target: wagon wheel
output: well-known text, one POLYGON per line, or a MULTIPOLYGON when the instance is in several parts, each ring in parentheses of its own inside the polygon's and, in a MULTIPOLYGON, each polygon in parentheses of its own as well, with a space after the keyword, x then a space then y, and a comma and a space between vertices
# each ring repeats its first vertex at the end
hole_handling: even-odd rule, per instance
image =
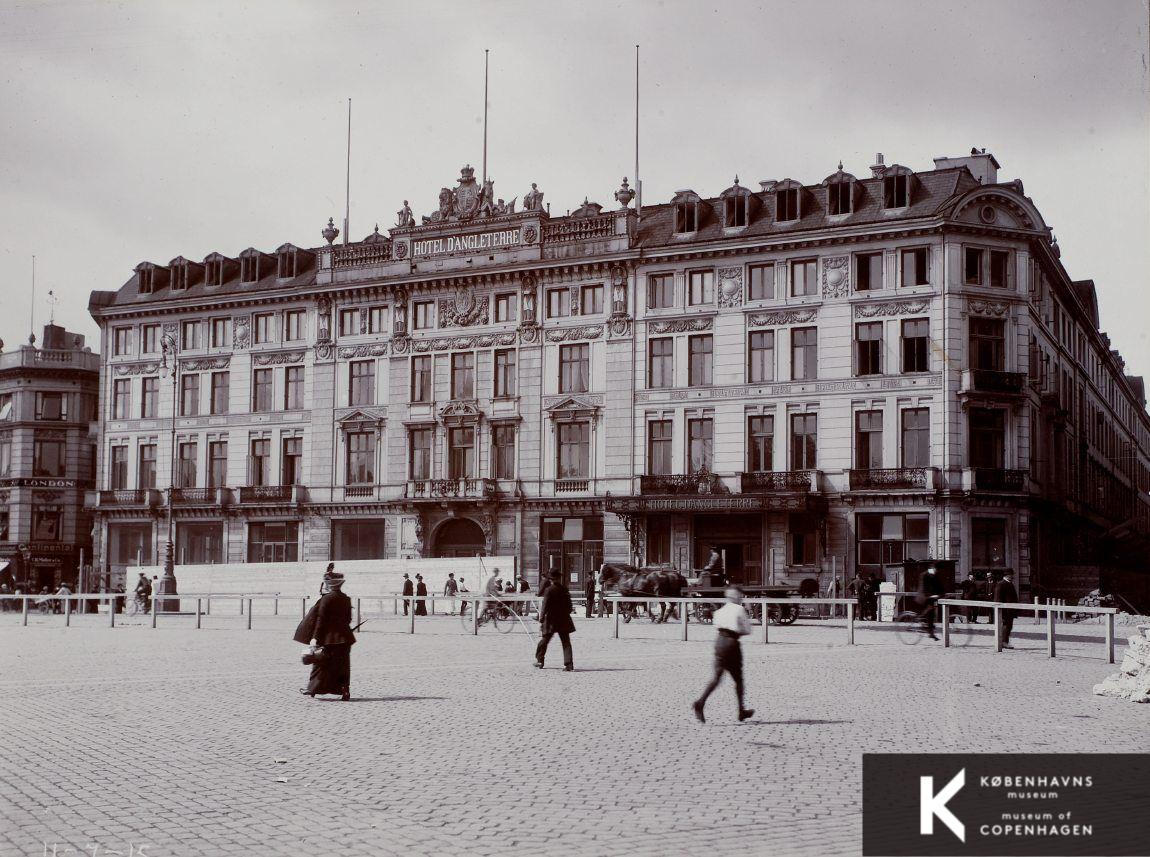
POLYGON ((747 611, 751 620, 757 622, 762 620, 762 605, 756 604, 752 604, 747 606, 747 611))
POLYGON ((789 625, 794 623, 798 617, 798 610, 796 605, 772 605, 769 614, 770 621, 774 624, 779 625, 789 625))
POLYGON ((697 604, 692 605, 695 617, 697 622, 709 624, 711 623, 714 610, 714 606, 710 604, 697 604))
POLYGON ((635 605, 631 602, 622 602, 620 605, 620 611, 622 620, 626 623, 630 623, 635 614, 635 605))

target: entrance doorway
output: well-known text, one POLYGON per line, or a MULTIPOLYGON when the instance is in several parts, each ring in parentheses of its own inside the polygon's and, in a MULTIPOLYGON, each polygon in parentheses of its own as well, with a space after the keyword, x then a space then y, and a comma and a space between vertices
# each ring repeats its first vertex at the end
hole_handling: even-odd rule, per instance
POLYGON ((440 558, 486 556, 486 543, 482 529, 475 521, 465 518, 455 518, 445 522, 436 530, 432 556, 440 558))
POLYGON ((725 559, 725 572, 729 582, 742 585, 759 585, 762 581, 763 570, 762 547, 762 517, 758 515, 697 515, 694 519, 694 550, 693 563, 695 569, 702 568, 708 560, 713 545, 725 559))

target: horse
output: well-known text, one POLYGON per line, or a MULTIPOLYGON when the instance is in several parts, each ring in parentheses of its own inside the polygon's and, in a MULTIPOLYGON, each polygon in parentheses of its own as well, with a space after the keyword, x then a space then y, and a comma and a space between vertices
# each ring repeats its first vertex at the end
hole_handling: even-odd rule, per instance
MULTIPOLYGON (((599 581, 604 592, 614 587, 624 597, 647 597, 679 598, 687 585, 687 579, 678 572, 668 569, 646 569, 620 563, 602 563, 599 574, 599 581)), ((674 606, 668 611, 666 602, 661 601, 658 619, 652 616, 652 621, 662 623, 675 614, 674 606)))

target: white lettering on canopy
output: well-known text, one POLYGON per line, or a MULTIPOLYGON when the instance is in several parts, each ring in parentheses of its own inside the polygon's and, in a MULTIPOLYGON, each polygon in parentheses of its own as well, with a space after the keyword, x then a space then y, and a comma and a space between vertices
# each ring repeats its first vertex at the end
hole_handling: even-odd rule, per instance
POLYGON ((412 254, 418 256, 426 256, 455 253, 479 252, 515 246, 520 243, 520 229, 459 235, 430 239, 412 241, 412 254))

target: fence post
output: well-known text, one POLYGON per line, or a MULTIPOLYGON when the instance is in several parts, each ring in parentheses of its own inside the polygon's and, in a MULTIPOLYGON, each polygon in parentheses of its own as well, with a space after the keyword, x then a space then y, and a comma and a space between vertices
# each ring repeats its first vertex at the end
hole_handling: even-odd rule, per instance
POLYGON ((995 606, 993 609, 993 618, 995 641, 995 652, 1002 652, 1002 646, 1001 607, 995 606))
POLYGON ((769 615, 769 604, 766 598, 761 600, 762 614, 762 643, 766 645, 769 641, 768 637, 769 615))
POLYGON ((240 615, 244 615, 244 600, 246 600, 242 597, 238 599, 239 605, 240 615))
POLYGON ((202 598, 196 598, 196 629, 200 629, 202 622, 202 598))
POLYGON ((620 611, 620 603, 617 599, 612 602, 614 606, 613 627, 613 635, 614 639, 619 639, 620 611))
POLYGON ((205 611, 206 615, 211 615, 211 595, 207 595, 205 603, 205 611))
POLYGON ((409 634, 415 634, 415 600, 413 596, 408 602, 408 598, 405 595, 405 603, 410 603, 409 618, 409 634))
POLYGON ((252 599, 248 597, 247 602, 247 630, 252 630, 252 599))
POLYGON ((65 627, 70 626, 71 604, 71 598, 67 595, 64 599, 64 607, 65 627))
POLYGON ((157 627, 157 606, 161 596, 152 595, 150 606, 151 618, 151 626, 153 629, 157 627))
POLYGON ((1047 613, 1047 653, 1049 657, 1054 658, 1056 653, 1055 628, 1055 611, 1051 609, 1047 613))
MULTIPOLYGON (((855 629, 855 619, 854 602, 848 602, 846 606, 848 631, 848 645, 854 645, 855 643, 854 635, 855 629)), ((944 640, 946 639, 944 631, 944 640)))
POLYGON ((356 606, 356 624, 361 624, 361 599, 357 597, 355 602, 356 606))
POLYGON ((687 605, 686 600, 680 600, 679 604, 681 623, 681 637, 682 641, 688 641, 688 628, 687 605))
POLYGON ((942 605, 942 627, 944 648, 950 647, 950 624, 949 605, 944 603, 942 605))
POLYGON ((117 601, 115 597, 109 598, 109 627, 115 628, 115 620, 117 601))
POLYGON ((1106 642, 1108 663, 1112 664, 1115 663, 1114 648, 1114 639, 1115 617, 1115 613, 1108 613, 1106 616, 1106 642))
MULTIPOLYGON (((303 596, 301 599, 301 618, 305 618, 307 611, 306 604, 307 600, 307 596, 303 596)), ((209 607, 208 612, 210 616, 210 597, 208 601, 209 607)))
POLYGON ((274 597, 273 604, 273 615, 278 616, 278 593, 276 593, 274 597))
POLYGON ((479 624, 478 614, 479 606, 479 599, 475 599, 471 601, 472 611, 472 635, 477 637, 479 624))
POLYGON ((24 596, 22 599, 22 625, 27 627, 28 621, 28 597, 24 596))
POLYGON ((1034 605, 1034 610, 1033 623, 1038 624, 1040 620, 1039 605, 1039 597, 1035 595, 1033 599, 1034 605))
POLYGON ((435 595, 429 595, 430 605, 430 615, 435 616, 435 595))

